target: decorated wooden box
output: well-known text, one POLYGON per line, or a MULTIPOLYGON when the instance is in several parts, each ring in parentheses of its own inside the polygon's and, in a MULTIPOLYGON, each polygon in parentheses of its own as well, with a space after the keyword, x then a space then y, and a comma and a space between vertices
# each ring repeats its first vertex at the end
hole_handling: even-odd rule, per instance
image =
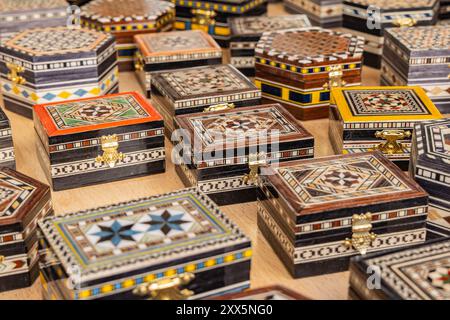
POLYGON ((424 242, 426 234, 426 222, 428 210, 428 195, 422 188, 379 152, 372 152, 281 163, 276 167, 264 167, 260 176, 260 191, 258 207, 258 227, 292 275, 297 278, 347 270, 350 257, 377 251, 397 248, 424 242))
POLYGON ((63 27, 48 28, 32 29, 19 33, 0 45, 0 82, 5 108, 30 118, 32 117, 32 106, 36 104, 60 102, 72 99, 94 97, 118 91, 118 71, 114 38, 101 32, 63 27))
POLYGON ((68 5, 65 0, 0 0, 0 38, 8 37, 17 32, 32 28, 44 27, 65 26, 67 22, 67 9, 68 5))
POLYGON ((119 66, 121 71, 127 71, 134 70, 134 55, 136 51, 136 46, 133 38, 135 34, 152 33, 162 31, 167 31, 172 29, 175 17, 175 11, 174 6, 171 2, 156 0, 93 0, 82 7, 81 14, 81 22, 83 26, 93 29, 110 33, 116 37, 119 66))
POLYGON ((250 106, 260 104, 261 96, 260 90, 249 80, 232 65, 214 65, 210 66, 203 66, 184 69, 179 69, 153 73, 151 80, 151 86, 152 100, 154 105, 163 117, 165 122, 166 133, 170 139, 174 127, 174 117, 177 115, 206 111, 213 105, 213 109, 222 104, 233 104, 237 107, 250 106))
POLYGON ((134 92, 127 92, 113 95, 64 102, 39 105, 34 106, 34 123, 38 138, 36 143, 39 157, 43 168, 50 183, 55 191, 124 179, 133 177, 165 172, 164 127, 162 117, 143 96, 134 92))
POLYGON ((258 173, 258 165, 265 163, 276 163, 290 160, 312 158, 314 154, 314 137, 300 125, 292 115, 279 104, 253 106, 214 112, 189 114, 176 117, 176 127, 184 131, 179 133, 183 136, 183 150, 176 155, 176 170, 179 176, 186 186, 193 186, 197 187, 219 205, 225 205, 256 201, 257 191, 256 177, 258 173))
POLYGON ((304 120, 327 117, 330 100, 330 88, 337 86, 352 86, 359 85, 361 81, 362 55, 364 42, 363 38, 353 36, 349 34, 316 27, 292 29, 264 33, 257 45, 255 50, 256 68, 256 76, 255 83, 262 91, 263 99, 283 104, 297 119, 304 120))
POLYGON ((364 64, 379 69, 381 65, 381 58, 383 50, 384 36, 384 31, 388 28, 396 27, 433 25, 437 22, 439 7, 439 0, 417 0, 413 1, 409 0, 344 0, 343 5, 343 27, 350 30, 355 35, 364 36, 366 43, 364 54, 364 64))
POLYGON ((255 48, 262 35, 264 32, 296 28, 310 27, 311 24, 306 15, 290 15, 288 16, 278 16, 268 17, 264 16, 258 17, 241 17, 229 19, 229 23, 231 32, 230 49, 230 63, 247 76, 254 77, 255 73, 255 48))
POLYGON ((138 49, 135 58, 135 68, 140 82, 143 88, 147 93, 148 98, 151 94, 151 73, 157 71, 161 71, 186 68, 200 66, 222 64, 222 50, 213 38, 205 32, 200 30, 187 30, 185 31, 177 31, 137 35, 133 37, 138 49))
POLYGON ((450 113, 450 28, 447 26, 427 26, 423 27, 399 28, 387 29, 385 33, 385 43, 383 53, 381 79, 381 83, 385 85, 419 85, 425 90, 427 94, 442 113, 450 113))
POLYGON ((332 102, 330 110, 329 136, 335 154, 349 154, 374 150, 379 150, 406 172, 409 165, 411 146, 411 139, 415 124, 428 120, 441 119, 442 115, 427 96, 423 88, 411 86, 412 87, 374 87, 336 88, 332 89, 332 102))
POLYGON ((448 0, 441 0, 440 5, 440 7, 439 18, 443 20, 450 19, 450 1, 448 0))
POLYGON ((430 195, 430 204, 447 211, 450 211, 450 119, 442 119, 440 120, 423 122, 415 126, 410 165, 410 174, 430 195))
POLYGON ((374 254, 366 257, 358 257, 352 260, 350 268, 350 295, 352 299, 375 300, 450 300, 450 294, 448 289, 450 249, 450 241, 448 237, 447 239, 433 242, 407 249, 399 250, 394 252, 374 254), (379 281, 373 282, 375 271, 380 275, 379 281))
POLYGON ((197 0, 193 1, 177 0, 171 0, 176 6, 176 19, 175 28, 179 30, 201 29, 213 36, 216 41, 223 47, 228 47, 231 33, 228 18, 240 17, 259 16, 267 14, 267 0, 197 0))
POLYGON ((317 25, 326 28, 340 27, 342 24, 342 0, 283 0, 284 5, 288 12, 302 13, 307 15, 314 25, 317 25))
POLYGON ((12 132, 9 120, 3 110, 0 107, 0 167, 8 167, 14 170, 16 166, 15 161, 15 156, 12 132))
POLYGON ((291 300, 309 300, 309 299, 295 291, 292 290, 285 287, 276 285, 276 286, 265 287, 261 288, 248 290, 234 294, 230 294, 222 296, 215 298, 215 300, 254 300, 261 301, 268 300, 266 301, 291 300))
POLYGON ((161 195, 43 220, 39 224, 43 237, 40 246, 41 279, 45 298, 78 300, 95 299, 144 299, 167 300, 198 299, 233 292, 238 292, 249 287, 251 254, 251 242, 208 197, 193 188, 161 195))
POLYGON ((49 215, 53 214, 50 191, 49 187, 29 177, 8 168, 0 168, 0 292, 10 290, 31 286, 37 277, 39 272, 38 259, 37 220, 49 215))

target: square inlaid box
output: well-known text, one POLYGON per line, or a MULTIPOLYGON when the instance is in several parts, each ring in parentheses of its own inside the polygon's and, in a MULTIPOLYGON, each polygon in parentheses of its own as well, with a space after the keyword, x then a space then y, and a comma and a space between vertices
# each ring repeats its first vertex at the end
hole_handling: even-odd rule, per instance
POLYGON ((0 168, 0 291, 12 290, 31 286, 37 277, 39 272, 38 259, 37 221, 45 217, 53 214, 51 199, 50 188, 36 180, 8 168, 0 168))
POLYGON ((413 1, 409 0, 343 0, 343 27, 353 34, 361 36, 365 38, 366 42, 364 53, 364 64, 379 69, 381 65, 381 59, 383 51, 384 33, 387 28, 400 27, 434 25, 437 21, 439 12, 439 0, 417 0, 413 1))
POLYGON ((151 72, 186 68, 200 66, 222 64, 222 50, 213 38, 202 30, 189 30, 187 31, 177 31, 137 35, 133 37, 138 49, 135 58, 135 68, 140 82, 143 88, 147 93, 148 98, 151 94, 151 72))
POLYGON ((413 86, 405 87, 372 87, 336 88, 332 89, 332 101, 330 112, 329 136, 333 149, 336 154, 356 153, 377 150, 381 151, 385 156, 396 164, 404 171, 408 170, 411 148, 411 140, 415 124, 425 121, 443 118, 442 116, 422 88, 413 86))
POLYGON ((293 29, 269 32, 264 33, 259 41, 255 50, 256 68, 255 84, 261 89, 264 100, 281 103, 298 119, 305 120, 327 117, 330 103, 330 88, 338 86, 356 86, 360 84, 364 39, 350 34, 316 27, 293 29))
POLYGON ((36 144, 40 161, 48 180, 55 191, 68 189, 140 176, 165 172, 164 126, 162 118, 159 114, 145 98, 136 92, 126 92, 107 96, 34 106, 34 121, 37 138, 36 144))
POLYGON ((232 65, 214 65, 212 66, 203 66, 185 69, 179 69, 153 73, 151 79, 151 85, 152 101, 154 105, 164 118, 165 123, 166 133, 170 139, 174 128, 174 117, 178 115, 201 112, 208 108, 222 104, 232 104, 236 107, 250 106, 260 104, 261 98, 261 91, 248 79, 232 65))
POLYGON ((260 176, 260 189, 258 208, 258 227, 291 274, 295 278, 312 276, 348 270, 350 258, 368 253, 408 246, 424 242, 426 238, 426 221, 428 213, 428 195, 419 185, 379 152, 373 152, 280 163, 277 167, 262 168, 260 176))
POLYGON ((168 31, 172 29, 175 17, 175 8, 173 4, 167 1, 155 0, 93 0, 81 7, 81 21, 83 26, 96 30, 111 33, 116 39, 120 71, 127 71, 134 70, 134 55, 136 51, 136 46, 133 39, 134 35, 138 34, 151 33, 163 31, 168 31))
POLYGON ((385 33, 385 43, 383 53, 381 80, 382 85, 417 85, 422 87, 433 102, 443 114, 450 113, 450 28, 447 26, 426 26, 424 27, 398 28, 387 29, 385 33))
POLYGON ((350 294, 353 299, 376 300, 449 300, 450 296, 448 286, 450 251, 450 241, 447 237, 447 239, 393 252, 375 254, 364 257, 358 257, 352 260, 350 268, 350 294), (367 283, 371 283, 368 277, 373 276, 375 267, 381 275, 379 288, 368 288, 367 283))
POLYGON ((264 32, 295 28, 311 27, 311 23, 306 15, 289 15, 287 16, 274 16, 268 17, 264 16, 258 17, 242 17, 229 19, 229 23, 231 32, 230 49, 230 63, 247 76, 254 77, 255 73, 255 48, 262 35, 264 32))
POLYGON ((410 167, 410 174, 430 195, 430 204, 446 211, 450 213, 450 119, 443 119, 441 120, 423 122, 415 126, 412 147, 410 167))
POLYGON ((0 107, 0 167, 8 167, 14 170, 16 166, 15 161, 15 156, 13 140, 11 127, 10 122, 3 110, 0 107))
POLYGON ((263 16, 267 13, 267 0, 197 0, 193 1, 177 0, 171 0, 176 6, 176 19, 175 28, 179 30, 185 30, 200 29, 212 35, 217 42, 223 47, 228 47, 231 33, 228 19, 236 17, 263 16))
POLYGON ((75 99, 94 97, 118 91, 118 80, 117 55, 114 38, 107 34, 98 31, 64 27, 51 27, 26 30, 17 34, 0 44, 0 82, 5 108, 11 111, 32 118, 32 106, 36 104, 59 102, 75 99))
POLYGON ((342 24, 342 0, 283 0, 284 5, 288 12, 302 13, 307 15, 314 25, 320 26, 326 28, 340 27, 342 24))
POLYGON ((67 24, 68 16, 67 9, 68 5, 65 0, 0 0, 0 40, 8 37, 17 32, 32 28, 45 27, 65 26, 67 24))
POLYGON ((170 193, 46 219, 38 223, 43 237, 40 242, 40 264, 44 298, 49 299, 81 300, 96 299, 148 299, 161 300, 200 299, 243 290, 249 287, 251 254, 251 242, 206 195, 193 188, 170 193))
POLYGON ((258 174, 258 166, 269 163, 276 163, 291 160, 312 158, 314 154, 314 138, 304 127, 300 125, 292 115, 279 104, 272 104, 239 108, 223 111, 182 115, 175 118, 177 129, 183 129, 184 150, 176 155, 176 170, 179 176, 186 186, 196 186, 218 204, 223 205, 256 201, 257 193, 257 184, 254 175, 258 174))

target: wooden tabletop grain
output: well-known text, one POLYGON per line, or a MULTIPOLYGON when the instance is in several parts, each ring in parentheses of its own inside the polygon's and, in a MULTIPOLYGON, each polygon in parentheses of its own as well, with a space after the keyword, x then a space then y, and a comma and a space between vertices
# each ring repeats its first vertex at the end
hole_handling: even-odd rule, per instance
MULTIPOLYGON (((290 275, 269 245, 258 230, 256 223, 256 203, 250 203, 223 207, 223 211, 252 239, 254 256, 252 260, 251 273, 251 288, 273 285, 283 285, 313 299, 347 299, 348 279, 348 272, 338 273, 295 280, 290 275)), ((170 159, 172 144, 166 139, 167 153, 167 168, 166 173, 77 189, 52 193, 52 197, 56 214, 61 214, 163 193, 183 188, 183 184, 176 174, 170 159)), ((16 155, 17 169, 21 172, 46 183, 44 173, 39 165, 35 145, 36 136, 34 130, 32 121, 10 112, 6 112, 11 122, 16 155)), ((331 145, 328 139, 328 119, 301 122, 314 135, 316 143, 315 148, 316 156, 333 155, 331 145)), ((31 288, 0 293, 0 299, 41 299, 40 283, 38 279, 31 288)), ((142 91, 133 72, 120 74, 120 91, 142 91)), ((379 71, 369 68, 363 68, 363 85, 379 85, 379 71)), ((270 4, 269 15, 281 15, 286 14, 281 4, 270 4)))

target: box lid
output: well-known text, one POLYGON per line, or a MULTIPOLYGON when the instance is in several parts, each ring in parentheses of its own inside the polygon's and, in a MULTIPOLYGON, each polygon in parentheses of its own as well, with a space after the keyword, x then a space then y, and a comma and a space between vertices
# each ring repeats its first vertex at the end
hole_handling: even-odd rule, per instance
POLYGON ((437 64, 446 64, 450 63, 450 28, 443 26, 423 26, 421 27, 395 28, 386 29, 385 38, 386 36, 386 43, 390 42, 396 47, 399 57, 414 65, 437 64))
POLYGON ((400 86, 396 87, 368 87, 334 88, 331 91, 331 104, 336 105, 344 123, 344 128, 363 129, 374 129, 379 130, 391 128, 404 128, 405 122, 412 129, 415 122, 442 118, 443 117, 421 87, 413 86, 400 86), (354 123, 362 123, 358 128, 354 123), (394 125, 399 122, 402 125, 394 125))
POLYGON ((145 64, 154 64, 175 62, 182 61, 202 60, 222 57, 222 49, 210 35, 201 30, 187 30, 185 31, 177 31, 137 35, 134 36, 135 42, 144 60, 145 64))
POLYGON ((299 15, 277 16, 272 17, 260 16, 255 16, 231 18, 229 19, 229 23, 231 31, 232 40, 243 39, 249 39, 256 38, 256 42, 261 37, 264 32, 275 31, 279 30, 297 28, 312 27, 307 15, 300 14, 299 15))
MULTIPOLYGON (((89 210, 40 221, 39 225, 43 234, 70 278, 74 284, 95 283, 109 281, 138 273, 151 273, 156 270, 162 270, 163 278, 166 271, 173 271, 173 274, 197 271, 195 265, 188 265, 193 261, 203 258, 247 248, 249 251, 250 241, 220 210, 207 196, 195 189, 186 189, 176 192, 89 210), (186 264, 189 271, 172 269, 181 264, 186 264)), ((239 257, 216 261, 212 266, 219 267, 240 259, 249 259, 251 250, 239 257)))
POLYGON ((8 168, 0 168, 0 234, 6 232, 19 232, 24 231, 37 216, 43 208, 50 200, 50 190, 49 186, 18 172, 8 168))
POLYGON ((439 182, 446 184, 450 183, 450 119, 441 119, 443 120, 438 120, 420 123, 415 126, 415 131, 417 147, 417 165, 421 167, 433 170, 442 174, 441 181, 439 182))
MULTIPOLYGON (((275 156, 278 151, 301 148, 313 148, 314 140, 313 136, 302 126, 297 121, 285 108, 278 104, 268 104, 214 112, 188 114, 175 117, 178 127, 189 132, 194 164, 203 166, 209 161, 217 159, 218 155, 222 154, 220 162, 236 157, 243 154, 247 155, 252 152, 257 153, 261 151, 268 152, 275 156), (261 150, 260 148, 267 145, 270 149, 271 144, 276 144, 279 150, 261 150)), ((231 161, 230 165, 235 163, 231 161)))
POLYGON ((50 145, 57 143, 82 140, 92 137, 98 138, 100 136, 127 132, 131 132, 133 127, 143 124, 149 126, 153 123, 158 123, 158 127, 162 127, 162 117, 143 96, 135 92, 125 92, 99 97, 37 105, 33 106, 35 127, 44 145, 50 145))
POLYGON ((263 181, 276 190, 279 196, 279 200, 285 204, 296 217, 297 221, 304 218, 317 214, 325 215, 330 212, 339 211, 341 215, 351 216, 351 211, 360 207, 376 206, 381 204, 427 197, 427 193, 413 180, 406 175, 394 164, 378 152, 372 152, 319 158, 308 160, 284 162, 275 167, 261 168, 263 181))
MULTIPOLYGON (((381 275, 381 291, 386 298, 390 299, 413 300, 450 300, 450 292, 448 289, 449 263, 450 257, 450 241, 447 237, 447 239, 389 253, 381 253, 369 255, 365 257, 356 257, 352 262, 351 283, 357 283, 356 278, 358 275, 354 273, 352 267, 356 266, 360 273, 369 276, 366 271, 369 266, 378 267, 381 275)), ((361 281, 365 285, 366 281, 361 281)))
POLYGON ((158 29, 170 22, 174 15, 175 6, 168 1, 152 0, 93 0, 82 7, 81 13, 81 17, 89 26, 93 25, 97 29, 108 32, 140 32, 150 29, 158 29))
POLYGON ((206 107, 217 104, 240 101, 260 99, 261 95, 261 91, 246 77, 233 66, 228 64, 222 65, 204 66, 185 69, 181 69, 152 73, 152 85, 168 100, 174 109, 186 109, 198 107, 206 107))

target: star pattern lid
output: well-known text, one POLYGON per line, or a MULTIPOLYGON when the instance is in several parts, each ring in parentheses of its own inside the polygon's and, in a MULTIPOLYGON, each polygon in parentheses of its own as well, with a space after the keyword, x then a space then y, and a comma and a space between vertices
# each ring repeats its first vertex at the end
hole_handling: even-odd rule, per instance
POLYGON ((229 20, 232 36, 261 36, 265 32, 297 28, 312 27, 307 15, 289 15, 287 16, 277 16, 273 17, 259 16, 255 16, 232 18, 229 20))
POLYGON ((353 208, 364 207, 408 199, 428 196, 421 187, 401 171, 398 167, 377 151, 373 152, 318 158, 310 160, 294 161, 281 163, 276 167, 261 168, 262 174, 281 195, 280 199, 285 199, 296 214, 301 216, 347 208, 353 208))
POLYGON ((111 277, 135 270, 150 270, 175 267, 174 263, 183 264, 219 252, 223 253, 233 249, 248 246, 250 241, 220 210, 210 199, 195 189, 186 189, 180 191, 66 215, 41 221, 39 224, 44 235, 68 274, 76 283, 111 277), (79 270, 79 274, 75 274, 72 270, 79 270))

